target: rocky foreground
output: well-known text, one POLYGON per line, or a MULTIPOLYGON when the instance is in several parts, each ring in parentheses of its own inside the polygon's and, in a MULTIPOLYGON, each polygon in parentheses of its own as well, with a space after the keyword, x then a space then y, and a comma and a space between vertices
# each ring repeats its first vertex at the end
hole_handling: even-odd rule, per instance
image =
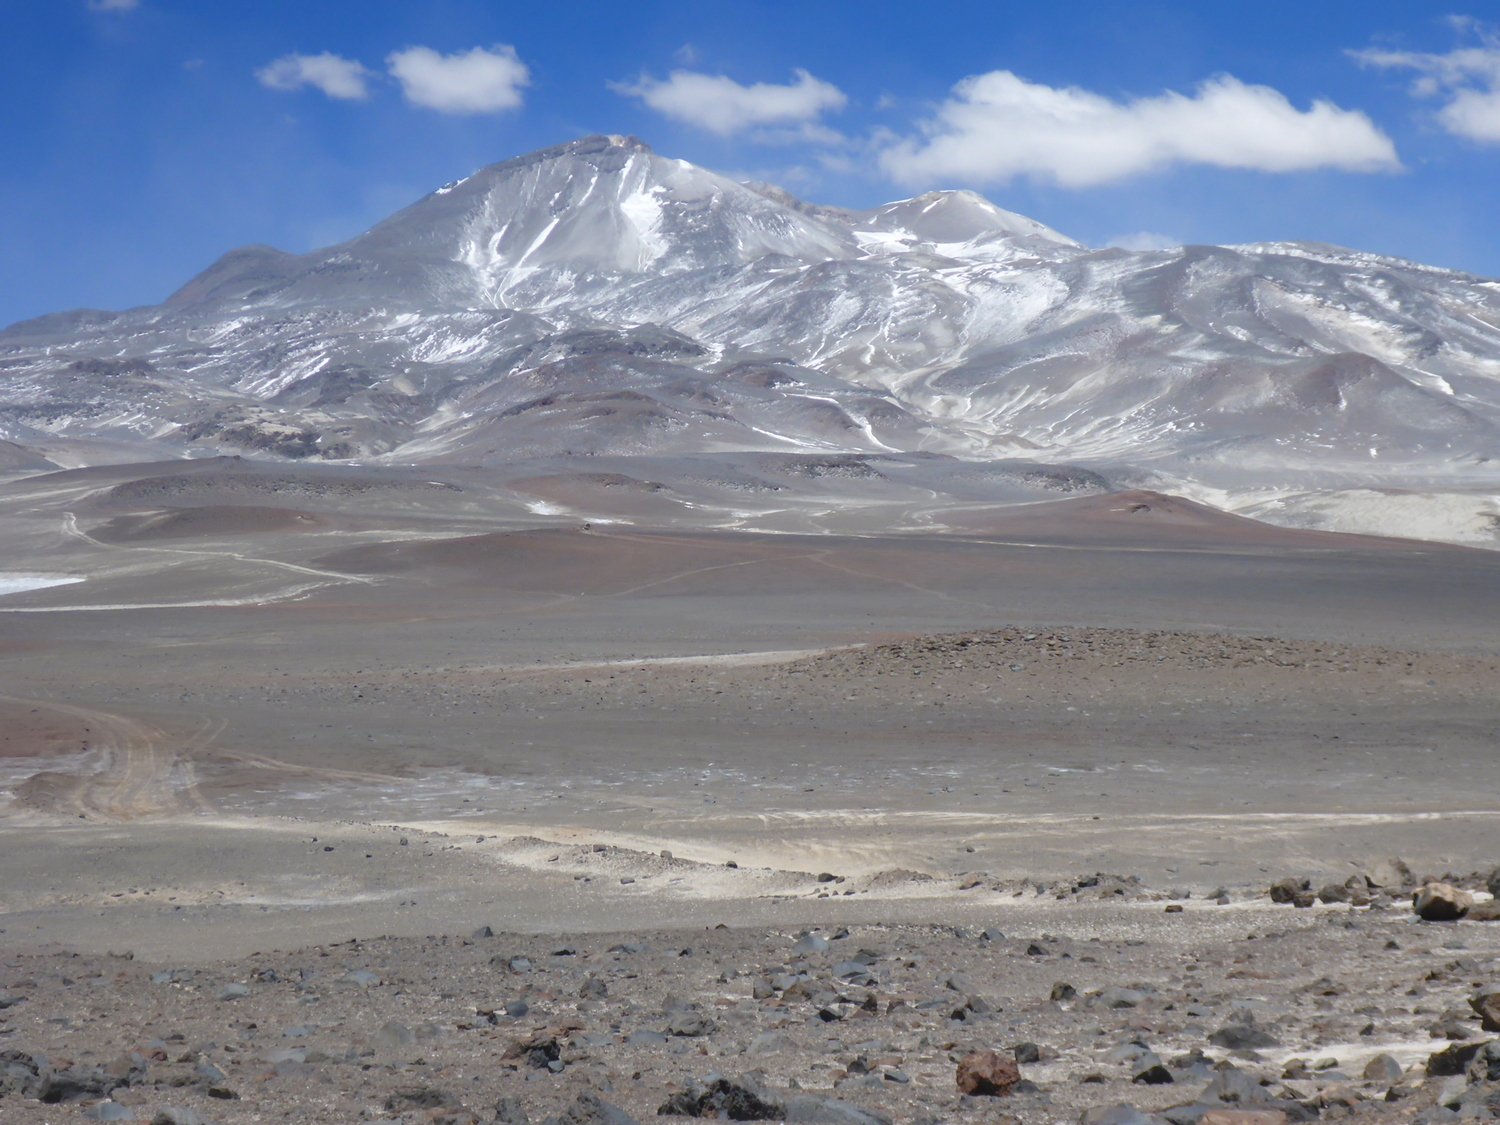
POLYGON ((839 925, 802 932, 735 929, 575 936, 495 934, 358 941, 211 964, 145 964, 126 953, 22 955, 0 963, 0 1121, 120 1120, 158 1123, 375 1120, 626 1125, 661 1115, 842 1125, 1082 1121, 1084 1125, 1279 1125, 1325 1118, 1430 1123, 1500 1118, 1500 1013, 1500 930, 1481 876, 1422 886, 1399 861, 1386 861, 1342 883, 1314 890, 1292 875, 1263 893, 1160 902, 1111 877, 1075 879, 1042 933, 1025 906, 997 911, 994 927, 839 925))

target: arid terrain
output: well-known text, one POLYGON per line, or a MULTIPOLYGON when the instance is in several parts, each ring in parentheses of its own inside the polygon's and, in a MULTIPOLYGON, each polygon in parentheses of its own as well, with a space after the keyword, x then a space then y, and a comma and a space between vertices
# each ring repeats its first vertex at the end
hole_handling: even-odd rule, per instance
MULTIPOLYGON (((1345 1116, 1442 1121, 1494 1112, 1424 1076, 1429 1054, 1483 1037, 1468 997, 1493 978, 1500 923, 1425 923, 1411 914, 1411 887, 1448 877, 1486 900, 1500 821, 1500 650, 1494 624, 1500 554, 1465 547, 1274 528, 1152 492, 937 510, 928 530, 815 526, 707 531, 554 487, 549 514, 527 510, 513 487, 461 472, 274 468, 226 460, 18 475, 0 487, 0 786, 0 1053, 0 1120, 61 1123, 88 1112, 190 1121, 505 1120, 617 1121, 591 1095, 642 1121, 688 1084, 724 1075, 794 1122, 1066 1121, 1125 1101, 1150 1114, 1195 1103, 1211 1081, 1292 1120, 1345 1116), (1024 1083, 1001 1098, 960 1095, 953 1071, 971 1050, 1017 1051, 1024 1083), (1266 897, 1284 876, 1360 892, 1302 910, 1266 897), (1410 866, 1400 879, 1378 874, 1397 855, 1410 866)), ((1164 1120, 1197 1125, 1204 1104, 1164 1120)), ((1089 1125, 1140 1125, 1123 1111, 1089 1125)))

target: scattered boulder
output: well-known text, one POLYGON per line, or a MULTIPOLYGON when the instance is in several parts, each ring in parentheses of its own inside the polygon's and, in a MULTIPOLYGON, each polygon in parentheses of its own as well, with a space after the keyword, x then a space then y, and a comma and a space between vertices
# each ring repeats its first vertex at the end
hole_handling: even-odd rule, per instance
POLYGON ((544 1032, 538 1032, 527 1039, 512 1043, 504 1053, 503 1058, 524 1060, 532 1069, 552 1069, 552 1064, 557 1064, 560 1070, 561 1049, 555 1037, 544 1032))
POLYGON ((1310 890, 1310 880, 1288 876, 1271 884, 1269 891, 1270 898, 1274 903, 1287 904, 1293 903, 1297 898, 1310 890))
POLYGON ((792 953, 796 955, 805 955, 829 952, 830 942, 818 935, 809 933, 801 937, 792 948, 792 953))
POLYGON ((1377 889, 1391 890, 1403 888, 1412 885, 1415 881, 1412 871, 1404 861, 1397 857, 1374 861, 1366 874, 1366 879, 1370 886, 1377 889))
POLYGON ((1154 1052, 1147 1051, 1135 1061, 1132 1073, 1132 1082, 1136 1084, 1151 1085, 1164 1085, 1174 1083, 1175 1078, 1154 1052))
POLYGON ((1006 1059, 994 1051, 975 1051, 963 1058, 958 1065, 956 1076, 956 1084, 961 1093, 973 1096, 1007 1096, 1021 1079, 1018 1068, 1014 1062, 1006 1059))
POLYGON ((628 1114, 588 1091, 579 1094, 564 1112, 558 1117, 559 1125, 639 1125, 628 1114))
POLYGON ((1465 920, 1487 922, 1500 921, 1500 897, 1475 904, 1468 909, 1465 914, 1465 920))
POLYGON ((597 977, 590 975, 579 988, 579 997, 583 999, 605 999, 608 995, 608 989, 605 983, 597 977))
POLYGON ((1225 1061, 1216 1068, 1218 1073, 1196 1100, 1201 1104, 1210 1104, 1218 1102, 1230 1103, 1243 1106, 1259 1104, 1270 1100, 1268 1093, 1253 1076, 1225 1061))
POLYGON ((1394 1083, 1400 1081, 1404 1073, 1404 1069, 1394 1057, 1388 1054, 1382 1053, 1372 1058, 1365 1067, 1362 1073, 1363 1080, 1384 1083, 1394 1083))
POLYGON ((1489 1041, 1480 1050, 1470 1064, 1467 1073, 1470 1081, 1493 1084, 1500 1083, 1500 1041, 1489 1041))
POLYGON ((786 1115, 786 1106, 751 1078, 742 1078, 736 1082, 714 1074, 700 1083, 692 1083, 682 1091, 671 1096, 657 1111, 659 1116, 683 1116, 703 1118, 725 1118, 736 1121, 782 1120, 786 1115))
POLYGON ((500 1097, 495 1106, 495 1121, 500 1125, 530 1125, 529 1118, 524 1106, 518 1097, 512 1096, 500 1097))
POLYGON ((1248 1023, 1236 1023, 1227 1025, 1209 1036, 1209 1042, 1226 1050, 1258 1050, 1280 1046, 1280 1041, 1269 1033, 1248 1023))
POLYGON ((448 1094, 434 1087, 426 1086, 408 1086, 399 1088, 385 1099, 384 1108, 390 1112, 403 1112, 407 1110, 425 1110, 453 1104, 453 1101, 448 1094))
POLYGON ((1413 909, 1417 916, 1427 921, 1452 921, 1461 918, 1473 904, 1473 897, 1468 892, 1460 890, 1447 883, 1429 882, 1413 895, 1413 909))
POLYGON ((681 1010, 672 1013, 667 1024, 667 1034, 679 1037, 699 1037, 711 1034, 714 1025, 710 1019, 700 1012, 688 1010, 681 1010))
POLYGON ((1480 1051, 1494 1040, 1477 1043, 1456 1043, 1443 1050, 1430 1056, 1426 1065, 1426 1076, 1431 1077, 1446 1077, 1463 1074, 1480 1051))

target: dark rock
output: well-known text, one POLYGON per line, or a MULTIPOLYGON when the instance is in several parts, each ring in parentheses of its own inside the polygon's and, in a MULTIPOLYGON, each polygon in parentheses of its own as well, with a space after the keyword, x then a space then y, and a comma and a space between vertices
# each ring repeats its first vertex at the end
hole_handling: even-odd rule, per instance
POLYGON ((528 1115, 520 1099, 513 1096, 506 1096, 499 1099, 495 1106, 495 1121, 501 1125, 530 1125, 528 1115))
POLYGON ((548 1068, 549 1064, 560 1060, 561 1050, 555 1037, 539 1032, 527 1039, 512 1043, 504 1053, 503 1058, 524 1060, 532 1069, 541 1069, 548 1068))
POLYGON ((1350 902, 1353 896, 1351 891, 1345 884, 1330 883, 1320 889, 1317 896, 1320 901, 1326 904, 1337 904, 1350 902))
POLYGON ((806 934, 797 941, 792 948, 792 954, 803 955, 828 952, 830 948, 828 941, 817 934, 806 934))
POLYGON ((1013 1054, 1017 1063, 1022 1065, 1038 1063, 1041 1059, 1041 1049, 1038 1044, 1031 1042, 1022 1042, 1015 1045, 1013 1049, 1013 1054))
POLYGON ((560 1125, 639 1125, 633 1118, 617 1107, 604 1101, 591 1092, 584 1092, 579 1094, 559 1118, 560 1125))
POLYGON ((1132 1073, 1132 1083, 1147 1085, 1160 1085, 1171 1084, 1175 1081, 1173 1076, 1155 1053, 1148 1051, 1135 1061, 1132 1073))
POLYGON ((1077 997, 1077 991, 1071 984, 1064 982, 1055 982, 1051 989, 1049 999, 1055 1003, 1071 1001, 1077 997))
POLYGON ((486 939, 495 937, 494 932, 489 925, 483 925, 472 933, 472 938, 477 939, 486 939))
POLYGON ((453 1104, 452 1098, 444 1092, 436 1088, 427 1086, 408 1086, 399 1088, 385 1099, 384 1108, 391 1112, 401 1112, 414 1109, 428 1109, 453 1104))
POLYGON ((782 1120, 786 1115, 786 1106, 751 1078, 743 1078, 736 1082, 720 1076, 709 1076, 702 1084, 695 1083, 669 1098, 658 1110, 658 1115, 722 1118, 738 1121, 782 1120))
POLYGON ((1494 1040, 1478 1043, 1457 1043, 1429 1057, 1425 1070, 1428 1077, 1444 1077, 1463 1074, 1478 1053, 1494 1040))
POLYGON ((1209 1042, 1226 1050, 1256 1050, 1280 1046, 1280 1041, 1265 1031, 1248 1024, 1229 1024, 1209 1036, 1209 1042))
POLYGON ((667 1022, 667 1031, 671 1036, 686 1037, 699 1037, 711 1034, 714 1025, 711 1020, 700 1012, 683 1010, 673 1013, 667 1022))
POLYGON ((1480 989, 1470 998, 1469 1005, 1480 1018, 1482 1029, 1488 1032, 1500 1032, 1500 986, 1490 985, 1480 989))
POLYGON ((1270 897, 1273 902, 1283 904, 1292 903, 1296 897, 1310 888, 1310 884, 1308 880, 1291 877, 1285 877, 1272 884, 1269 890, 1270 897))
POLYGON ((995 1051, 974 1051, 959 1062, 956 1074, 956 1083, 960 1092, 973 1096, 1000 1096, 1009 1094, 1020 1079, 1020 1073, 1014 1061, 1005 1059, 995 1051))
POLYGON ((1402 1066, 1393 1056, 1384 1053, 1374 1056, 1366 1065, 1362 1073, 1362 1078, 1367 1081, 1383 1083, 1394 1083, 1400 1081, 1404 1073, 1402 1066))
MULTIPOLYGON (((1471 1082, 1492 1083, 1500 1082, 1500 1041, 1489 1041, 1482 1047, 1468 1067, 1468 1075, 1471 1082)), ((1491 1090, 1492 1094, 1500 1095, 1500 1090, 1491 1090)))
POLYGON ((1220 1102, 1241 1105, 1256 1105, 1270 1100, 1266 1091, 1254 1077, 1226 1062, 1219 1064, 1218 1073, 1197 1098, 1199 1104, 1220 1102))
POLYGON ((59 1071, 40 1070, 38 1080, 28 1092, 29 1096, 48 1105, 106 1097, 115 1089, 127 1083, 94 1067, 75 1065, 59 1071))

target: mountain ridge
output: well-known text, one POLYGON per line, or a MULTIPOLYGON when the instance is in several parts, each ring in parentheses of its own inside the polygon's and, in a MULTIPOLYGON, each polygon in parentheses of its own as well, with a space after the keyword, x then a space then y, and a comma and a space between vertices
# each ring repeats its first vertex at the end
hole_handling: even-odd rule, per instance
POLYGON ((60 464, 237 450, 253 456, 492 465, 553 456, 630 457, 756 452, 943 455, 963 464, 1018 460, 1082 467, 1119 485, 1171 491, 1261 519, 1353 530, 1395 530, 1370 496, 1425 493, 1447 511, 1430 536, 1497 546, 1494 459, 1500 455, 1500 282, 1311 242, 1143 251, 1092 249, 968 191, 934 192, 860 212, 805 203, 774 185, 744 184, 656 153, 637 137, 593 136, 500 162, 437 189, 347 242, 300 255, 256 245, 228 252, 159 305, 115 313, 80 310, 20 323, 0 332, 0 438, 60 464))

